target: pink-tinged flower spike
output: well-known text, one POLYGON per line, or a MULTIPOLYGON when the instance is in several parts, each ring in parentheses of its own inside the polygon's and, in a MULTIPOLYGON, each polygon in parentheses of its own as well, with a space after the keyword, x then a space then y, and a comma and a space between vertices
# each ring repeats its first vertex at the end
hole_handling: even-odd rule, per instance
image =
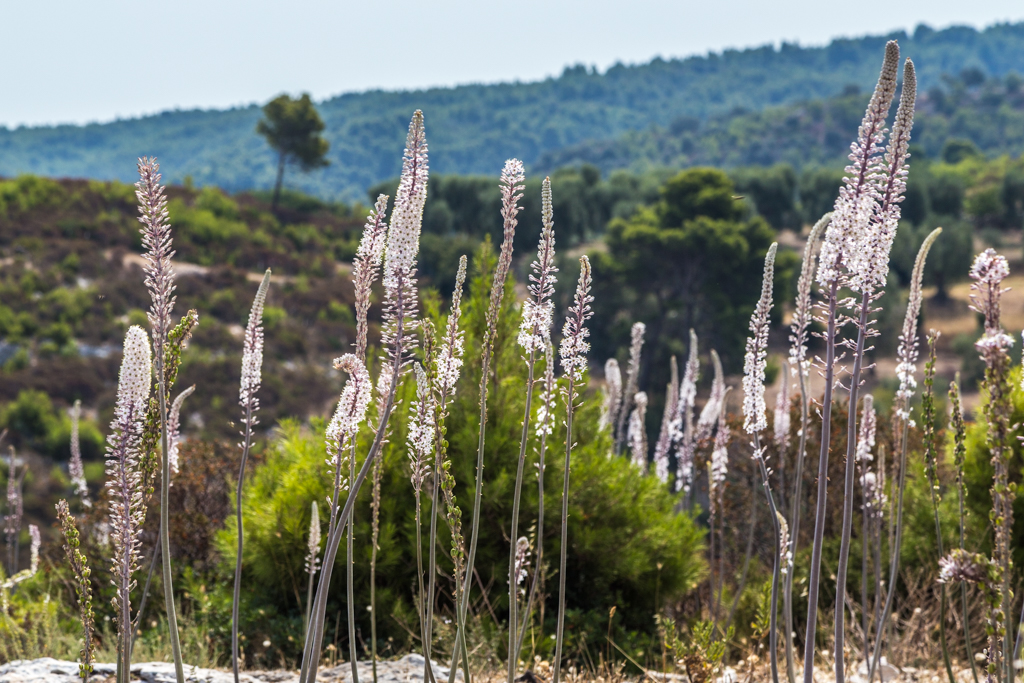
POLYGON ((173 402, 168 417, 168 429, 169 455, 170 467, 172 474, 178 474, 180 469, 179 456, 179 446, 184 440, 180 434, 180 413, 184 400, 195 392, 195 384, 179 393, 173 402))
POLYGON ((616 433, 616 439, 615 450, 616 454, 621 453, 625 443, 628 416, 632 406, 631 402, 636 392, 641 360, 641 354, 646 329, 646 325, 641 322, 633 323, 631 330, 630 359, 627 367, 626 380, 619 409, 616 433))
POLYGON ((399 362, 405 362, 407 328, 413 327, 417 308, 416 281, 416 267, 422 223, 422 216, 427 194, 428 170, 427 145, 424 131, 422 111, 416 110, 410 123, 403 161, 403 167, 387 237, 383 268, 384 306, 382 341, 392 358, 398 357, 399 362))
POLYGON ((1013 339, 1003 331, 1001 324, 1001 296, 1007 289, 1002 288, 1001 282, 1009 275, 1009 267, 1006 258, 998 254, 993 249, 989 248, 976 257, 970 272, 970 277, 975 281, 971 287, 971 308, 984 316, 984 334, 975 345, 986 361, 995 354, 1005 353, 1013 344, 1013 339))
POLYGON ((236 521, 237 547, 232 610, 232 664, 236 683, 238 683, 239 661, 239 647, 238 640, 241 576, 244 534, 242 512, 242 493, 248 456, 252 445, 254 427, 259 423, 256 414, 259 408, 259 400, 256 395, 261 385, 264 339, 262 317, 272 270, 267 269, 255 295, 244 334, 239 396, 239 403, 243 410, 241 435, 243 439, 239 445, 242 451, 236 490, 236 521))
POLYGON ((69 462, 69 473, 71 481, 81 499, 83 506, 87 508, 92 506, 85 477, 81 451, 79 431, 81 410, 81 401, 76 399, 71 412, 71 435, 70 444, 71 458, 69 462))
POLYGON ((687 508, 693 477, 693 463, 696 445, 693 430, 693 413, 696 402, 696 386, 699 376, 698 340, 695 333, 691 328, 689 351, 677 405, 677 416, 672 425, 672 440, 677 449, 677 466, 676 489, 685 491, 687 498, 685 505, 687 508))
POLYGON ((9 450, 7 491, 6 492, 7 512, 4 518, 4 532, 6 536, 8 575, 16 573, 18 564, 17 560, 18 540, 20 534, 23 515, 23 499, 21 493, 21 484, 24 476, 25 468, 22 469, 20 477, 17 472, 17 462, 14 447, 10 445, 9 450))
POLYGON ((153 341, 158 357, 162 352, 162 347, 171 328, 171 315, 175 301, 174 292, 174 272, 171 261, 175 253, 172 248, 171 226, 168 221, 167 201, 156 158, 142 157, 138 162, 139 181, 135 185, 135 193, 139 203, 142 243, 146 250, 145 283, 152 301, 148 316, 153 333, 153 341))
POLYGON ((149 337, 140 326, 131 326, 125 339, 114 414, 107 446, 107 488, 110 497, 109 514, 113 546, 112 569, 115 591, 114 602, 122 670, 130 670, 131 619, 130 594, 135 585, 133 574, 138 568, 140 536, 146 513, 139 469, 139 448, 152 380, 152 353, 149 337))
POLYGON ((712 349, 710 353, 714 374, 710 396, 701 412, 697 422, 697 429, 695 435, 695 442, 700 442, 710 437, 723 409, 726 390, 722 365, 716 350, 712 349))
POLYGON ((889 257, 901 213, 900 205, 904 197, 908 172, 909 146, 913 124, 916 98, 916 77, 913 63, 908 59, 905 64, 901 96, 890 139, 883 158, 875 163, 872 174, 877 185, 878 202, 877 213, 872 222, 871 228, 862 234, 861 245, 850 257, 849 265, 852 275, 850 286, 855 291, 865 294, 870 294, 884 287, 889 269, 889 257))
POLYGON ((385 217, 389 196, 381 193, 367 218, 352 269, 355 296, 356 322, 356 356, 365 359, 367 342, 367 314, 370 306, 372 285, 378 279, 383 259, 387 236, 387 225, 385 217))
POLYGON ((449 394, 453 392, 459 378, 463 362, 464 344, 464 331, 459 328, 459 324, 461 316, 461 297, 467 269, 467 258, 464 254, 460 259, 452 298, 451 307, 440 352, 437 356, 435 363, 435 387, 440 393, 449 394))
POLYGON ((364 419, 373 394, 373 387, 365 364, 353 354, 345 354, 334 361, 334 367, 347 373, 349 377, 341 393, 336 410, 325 432, 325 443, 328 456, 327 464, 340 471, 348 450, 364 419))
POLYGON ((30 550, 30 573, 34 575, 37 572, 39 563, 39 551, 41 544, 41 538, 38 526, 33 524, 29 524, 29 532, 31 541, 30 550))
POLYGON ((418 497, 422 489, 423 483, 431 470, 430 460, 433 454, 434 424, 434 410, 433 399, 428 378, 421 365, 415 364, 414 369, 417 388, 417 397, 411 407, 412 418, 408 426, 407 441, 408 457, 410 461, 410 479, 414 492, 418 497))
POLYGON ((873 405, 873 398, 872 394, 866 394, 862 402, 862 417, 859 432, 859 437, 856 445, 855 458, 858 463, 862 463, 865 468, 873 459, 872 451, 875 445, 877 418, 875 409, 873 405))
POLYGON ((555 249, 555 240, 553 226, 553 213, 550 182, 550 178, 545 178, 542 187, 542 229, 536 258, 531 265, 530 284, 528 288, 530 296, 523 304, 521 325, 518 338, 518 342, 525 352, 544 352, 552 325, 554 304, 551 300, 556 282, 555 249))
POLYGON ((731 388, 727 387, 723 393, 723 409, 719 411, 718 421, 711 458, 711 487, 712 493, 720 490, 726 479, 728 472, 728 447, 731 435, 726 420, 727 414, 724 408, 725 396, 731 388))
POLYGON ((924 269, 928 252, 943 229, 937 227, 926 238, 919 249, 912 273, 907 308, 898 347, 896 373, 900 383, 896 395, 896 406, 897 416, 902 420, 908 420, 910 403, 917 386, 915 377, 918 352, 918 343, 917 324, 923 299, 922 290, 924 269))
POLYGON ((633 465, 637 466, 642 472, 646 472, 647 466, 647 454, 648 448, 645 423, 648 400, 646 392, 638 392, 634 397, 634 408, 630 416, 628 431, 628 440, 633 465))
POLYGON ((788 362, 783 361, 779 393, 777 393, 774 411, 774 441, 780 453, 784 453, 789 448, 791 423, 790 416, 790 383, 788 378, 789 372, 788 362))
POLYGON ((662 483, 667 483, 669 475, 669 454, 672 443, 672 423, 675 417, 678 405, 680 382, 676 357, 672 356, 670 361, 671 377, 670 381, 666 388, 666 401, 658 440, 656 444, 653 456, 653 460, 656 475, 662 483))
POLYGON ((794 377, 798 377, 800 372, 805 379, 809 374, 810 362, 807 356, 807 345, 809 328, 813 318, 812 294, 811 290, 814 278, 814 267, 816 259, 816 249, 819 239, 832 218, 832 212, 828 212, 817 221, 810 231, 805 244, 800 274, 797 285, 797 294, 791 326, 790 343, 790 369, 794 377))
POLYGON ((590 345, 586 340, 589 335, 586 323, 593 314, 590 304, 594 301, 590 293, 592 283, 592 273, 589 258, 585 255, 580 258, 580 274, 572 305, 569 309, 563 328, 563 337, 560 348, 561 365, 568 382, 564 394, 566 406, 566 446, 563 470, 563 487, 561 521, 561 545, 556 639, 552 683, 559 683, 564 629, 566 572, 568 537, 568 510, 571 455, 573 444, 573 417, 576 404, 578 384, 582 381, 590 345))
POLYGON ((836 282, 843 282, 843 269, 850 270, 864 239, 864 233, 875 213, 879 196, 875 173, 875 164, 885 138, 885 123, 896 88, 899 56, 899 47, 895 40, 888 42, 879 79, 859 129, 858 138, 851 146, 850 163, 845 170, 844 184, 840 189, 831 221, 826 229, 824 241, 820 252, 817 280, 823 289, 830 290, 836 282))
MULTIPOLYGON (((514 582, 516 586, 521 586, 527 577, 530 563, 530 541, 525 537, 520 537, 516 543, 515 560, 515 567, 514 582)), ((519 593, 525 593, 524 588, 519 588, 519 593)))
POLYGON ((307 597, 304 624, 308 630, 310 613, 313 597, 314 576, 319 569, 319 549, 321 538, 321 525, 317 503, 314 499, 311 503, 311 513, 310 526, 307 541, 307 553, 305 567, 308 576, 307 597))
POLYGON ((749 328, 752 335, 747 339, 743 383, 744 399, 743 403, 744 429, 748 434, 758 433, 767 426, 766 409, 764 395, 765 389, 764 385, 767 354, 767 345, 772 304, 774 266, 778 243, 772 243, 768 250, 765 261, 761 295, 752 315, 749 328))
POLYGON ((603 430, 617 423, 617 416, 622 396, 622 376, 618 361, 614 358, 609 358, 605 364, 605 385, 603 391, 603 401, 602 410, 599 420, 599 428, 603 430))

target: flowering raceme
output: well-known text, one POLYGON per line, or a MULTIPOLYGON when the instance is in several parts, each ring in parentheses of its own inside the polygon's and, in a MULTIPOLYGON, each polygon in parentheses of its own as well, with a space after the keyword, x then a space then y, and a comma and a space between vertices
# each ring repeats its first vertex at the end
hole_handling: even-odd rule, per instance
POLYGON ((767 425, 764 382, 767 359, 767 345, 772 301, 774 266, 778 243, 772 243, 767 253, 765 260, 761 294, 750 322, 751 336, 747 338, 743 383, 744 397, 743 401, 744 429, 748 434, 754 434, 764 429, 767 425))

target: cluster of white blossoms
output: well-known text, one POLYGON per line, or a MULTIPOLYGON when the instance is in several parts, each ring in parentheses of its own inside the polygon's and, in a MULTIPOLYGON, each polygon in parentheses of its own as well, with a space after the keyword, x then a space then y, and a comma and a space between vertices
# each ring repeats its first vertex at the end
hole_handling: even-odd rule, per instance
POLYGON ((460 376, 464 351, 464 331, 460 329, 459 324, 461 316, 461 300, 464 281, 466 276, 467 259, 464 254, 460 259, 456 279, 456 283, 453 292, 450 312, 447 320, 445 333, 442 343, 440 352, 435 361, 435 386, 441 394, 449 394, 453 392, 460 376))
POLYGON ((612 426, 617 416, 622 394, 622 377, 619 362, 615 358, 611 358, 606 361, 604 374, 605 378, 605 384, 603 392, 603 401, 601 414, 599 420, 599 427, 603 430, 612 426))
POLYGON ((553 322, 554 304, 551 298, 554 293, 555 275, 558 269, 555 265, 555 241, 553 225, 553 213, 550 178, 545 178, 542 187, 542 231, 538 245, 537 256, 531 265, 530 284, 528 288, 530 296, 523 304, 522 317, 518 338, 518 342, 525 352, 543 352, 546 348, 553 322))
POLYGON ((70 445, 71 457, 69 463, 69 473, 71 481, 84 506, 91 507, 91 502, 88 495, 88 488, 84 473, 84 469, 81 452, 79 429, 81 410, 81 401, 76 399, 71 411, 71 430, 70 445))
POLYGON ((1009 266, 1005 257, 996 253, 992 248, 988 248, 976 257, 969 274, 974 281, 971 286, 972 309, 983 314, 985 320, 984 333, 975 345, 984 358, 988 359, 999 354, 1006 353, 1013 345, 1013 338, 1004 332, 1001 325, 1001 296, 1004 290, 1001 283, 1009 274, 1009 266))
POLYGON ((379 275, 383 259, 387 236, 387 225, 385 219, 388 195, 380 194, 367 218, 352 269, 355 299, 357 330, 356 353, 361 359, 365 357, 367 341, 367 312, 370 306, 372 285, 379 275))
POLYGON ((430 463, 433 451, 435 428, 434 418, 435 414, 433 398, 428 378, 422 366, 417 363, 414 368, 418 396, 411 406, 411 417, 408 427, 407 439, 411 473, 410 478, 414 491, 418 493, 430 471, 430 463))
POLYGON ((797 294, 791 326, 789 359, 791 372, 797 378, 801 372, 805 379, 809 374, 810 362, 807 356, 807 344, 809 328, 813 318, 812 294, 811 290, 814 278, 815 248, 819 239, 832 218, 831 211, 817 221, 812 228, 805 244, 800 274, 797 285, 797 294))
POLYGON ((176 475, 180 472, 179 452, 180 444, 184 441, 180 433, 180 417, 183 401, 195 391, 195 384, 180 392, 174 400, 168 414, 168 459, 171 472, 176 475))
POLYGON ((783 362, 782 375, 780 383, 780 389, 776 397, 774 413, 774 440, 780 452, 785 452, 789 445, 791 425, 790 410, 790 383, 788 379, 788 363, 783 362))
MULTIPOLYGON (((711 464, 710 477, 712 493, 726 480, 728 472, 728 447, 730 439, 730 434, 726 420, 726 410, 719 411, 718 423, 711 458, 711 464)), ((727 388, 723 394, 723 405, 725 396, 728 391, 727 388)))
MULTIPOLYGON (((348 353, 335 360, 334 367, 344 371, 350 375, 344 386, 335 412, 326 430, 325 437, 328 458, 327 463, 336 468, 340 466, 339 454, 344 452, 355 436, 364 419, 372 397, 372 384, 365 363, 353 354, 348 353)), ((390 373, 381 373, 382 378, 390 373)))
POLYGON ((754 434, 764 429, 767 425, 764 382, 767 359, 767 346, 773 290, 774 266, 778 243, 772 243, 766 254, 761 294, 750 321, 751 336, 747 338, 744 365, 743 387, 744 395, 743 402, 744 430, 749 434, 754 434))
POLYGON ((555 393, 554 364, 554 353, 552 345, 549 339, 546 350, 546 367, 543 380, 541 401, 538 407, 535 422, 535 430, 538 435, 549 436, 553 433, 555 419, 554 410, 555 393))
POLYGON ((258 405, 257 393, 261 384, 261 374, 263 358, 264 338, 264 333, 262 325, 262 318, 265 301, 269 284, 271 272, 268 268, 261 282, 251 308, 244 336, 239 399, 242 407, 256 409, 258 405))
POLYGON ((527 577, 530 564, 530 551, 531 549, 529 540, 525 537, 520 537, 517 541, 516 545, 515 560, 515 571, 514 582, 517 586, 521 586, 527 577))
POLYGON ((923 273, 927 255, 933 243, 941 232, 941 227, 928 235, 919 250, 912 273, 906 313, 897 351, 896 375, 900 383, 896 395, 895 409, 899 417, 904 420, 909 419, 909 411, 910 401, 917 387, 917 382, 915 377, 918 346, 917 323, 922 303, 923 273))
MULTIPOLYGON (((594 314, 590 305, 593 301, 593 297, 590 293, 592 282, 592 273, 589 258, 585 255, 580 257, 580 274, 572 305, 563 327, 563 337, 559 351, 563 371, 574 383, 582 380, 583 373, 587 366, 587 355, 591 345, 586 341, 590 334, 585 322, 594 314)), ((570 395, 569 400, 575 400, 570 395)))
POLYGON ((710 436, 724 408, 724 401, 726 393, 726 388, 721 360, 716 350, 712 349, 710 353, 714 372, 710 395, 698 418, 695 439, 698 442, 710 436))
POLYGON ((627 434, 627 440, 630 449, 632 463, 643 471, 647 466, 647 443, 645 423, 648 400, 646 392, 637 392, 634 397, 635 406, 630 416, 627 434))

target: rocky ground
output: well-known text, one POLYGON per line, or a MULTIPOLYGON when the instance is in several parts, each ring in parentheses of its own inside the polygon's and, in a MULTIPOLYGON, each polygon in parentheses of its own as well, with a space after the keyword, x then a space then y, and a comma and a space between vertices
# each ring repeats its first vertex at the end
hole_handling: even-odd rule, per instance
MULTIPOLYGON (((49 658, 14 661, 0 666, 0 683, 76 683, 82 681, 78 676, 78 664, 49 658)), ((379 683, 423 683, 424 661, 422 656, 411 654, 395 661, 378 661, 377 670, 379 683)), ((175 683, 174 666, 168 663, 155 662, 132 664, 132 678, 148 683, 175 683)), ((248 671, 240 674, 240 683, 293 683, 298 680, 298 671, 248 671)), ((185 666, 186 680, 192 683, 233 683, 234 679, 230 670, 205 669, 185 666)), ((341 683, 351 678, 351 665, 345 664, 318 671, 317 680, 323 683, 341 683)), ((114 678, 115 664, 94 664, 94 672, 88 683, 101 683, 114 678)), ((373 681, 370 662, 358 662, 358 675, 361 681, 373 681)), ((446 681, 449 673, 447 668, 434 663, 435 679, 446 681)), ((458 672, 457 679, 462 680, 462 674, 458 672)))

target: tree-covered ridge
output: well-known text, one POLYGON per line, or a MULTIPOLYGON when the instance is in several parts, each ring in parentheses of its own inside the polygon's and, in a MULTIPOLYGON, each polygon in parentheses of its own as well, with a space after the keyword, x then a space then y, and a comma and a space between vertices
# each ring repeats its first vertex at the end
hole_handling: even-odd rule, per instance
MULTIPOLYGON (((655 126, 671 129, 738 111, 759 111, 768 107, 831 97, 853 84, 866 91, 877 76, 879 51, 888 38, 898 38, 906 55, 916 60, 922 91, 939 84, 944 74, 975 68, 988 77, 1001 78, 1012 72, 1024 73, 1024 23, 995 25, 982 31, 960 26, 937 31, 921 26, 914 33, 835 40, 825 47, 806 48, 785 43, 777 49, 770 46, 672 60, 656 59, 640 66, 615 65, 602 74, 581 66, 567 68, 559 77, 531 83, 509 83, 395 92, 374 91, 337 96, 321 104, 331 167, 293 180, 293 186, 324 198, 361 197, 366 187, 398 175, 399 165, 390 152, 401 143, 410 111, 423 108, 431 128, 431 166, 439 173, 496 173, 505 159, 514 156, 533 166, 548 152, 655 126)), ((215 184, 231 191, 272 187, 276 173, 276 156, 254 132, 261 110, 255 105, 223 111, 171 111, 142 118, 82 126, 61 126, 0 130, 0 174, 34 173, 44 175, 131 180, 135 169, 128 161, 144 153, 158 155, 172 182, 191 176, 200 184, 215 184)), ((850 139, 845 132, 828 144, 843 145, 850 139)), ((741 116, 735 126, 751 125, 741 116)))
MULTIPOLYGON (((681 167, 700 165, 731 167, 785 163, 797 168, 818 165, 840 165, 849 151, 849 140, 855 135, 869 95, 851 84, 839 95, 825 99, 810 100, 747 113, 737 112, 715 116, 703 122, 695 117, 680 117, 669 125, 631 131, 612 139, 586 142, 544 154, 536 164, 539 171, 587 162, 605 171, 624 168, 681 167)), ((948 77, 919 94, 913 139, 916 152, 940 159, 951 138, 968 141, 989 155, 1010 154, 1018 157, 1024 150, 1024 80, 1015 72, 1000 78, 987 78, 981 70, 972 68, 948 77)))

